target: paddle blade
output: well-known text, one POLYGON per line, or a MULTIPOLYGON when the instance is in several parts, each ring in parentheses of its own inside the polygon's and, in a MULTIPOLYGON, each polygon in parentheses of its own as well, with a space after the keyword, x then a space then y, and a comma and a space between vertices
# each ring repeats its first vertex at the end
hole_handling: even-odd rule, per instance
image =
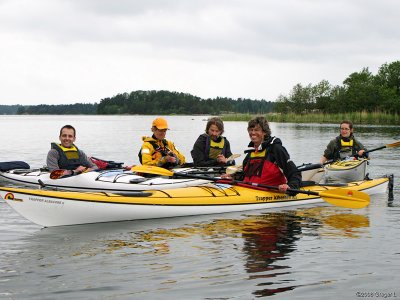
POLYGON ((400 141, 390 144, 389 144, 384 145, 388 148, 395 147, 399 147, 400 145, 400 141))
POLYGON ((55 169, 57 170, 53 170, 50 174, 50 178, 53 179, 58 179, 66 175, 67 175, 66 172, 68 170, 60 169, 55 169))
POLYGON ((241 156, 241 154, 232 154, 231 156, 227 158, 227 162, 228 162, 232 161, 241 156))
POLYGON ((160 167, 145 165, 142 165, 138 166, 134 166, 130 169, 134 172, 148 174, 153 174, 163 176, 172 176, 175 174, 171 171, 160 167))
POLYGON ((338 206, 355 209, 363 208, 369 205, 370 201, 370 198, 368 194, 359 191, 340 188, 335 189, 319 192, 319 196, 325 201, 333 205, 338 206))
POLYGON ((226 174, 227 174, 231 175, 243 170, 243 166, 241 165, 237 165, 239 166, 230 166, 226 168, 226 174))

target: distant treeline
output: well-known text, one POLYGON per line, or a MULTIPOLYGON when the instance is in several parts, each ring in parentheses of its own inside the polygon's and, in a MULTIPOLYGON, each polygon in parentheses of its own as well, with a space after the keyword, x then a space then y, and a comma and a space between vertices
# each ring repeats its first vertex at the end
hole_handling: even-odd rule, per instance
POLYGON ((17 110, 16 114, 42 115, 71 115, 82 114, 93 115, 97 114, 97 109, 98 105, 97 103, 93 104, 85 104, 78 103, 74 104, 50 105, 44 105, 44 104, 32 106, 20 106, 17 110))
POLYGON ((158 114, 162 115, 175 114, 211 114, 234 113, 240 113, 263 114, 273 111, 275 103, 263 100, 239 99, 224 98, 206 99, 202 99, 196 96, 190 94, 166 91, 133 91, 135 92, 119 94, 111 98, 102 99, 98 107, 98 114, 136 114, 149 115, 158 114))
POLYGON ((180 114, 252 114, 265 114, 273 112, 286 115, 295 114, 338 114, 359 112, 388 114, 396 116, 400 114, 400 61, 385 63, 379 69, 375 76, 365 67, 359 72, 354 72, 345 79, 342 86, 331 86, 329 82, 324 80, 317 84, 304 86, 300 83, 294 86, 289 95, 280 95, 275 102, 242 98, 236 99, 220 97, 212 99, 205 99, 186 93, 163 91, 134 91, 130 93, 124 93, 108 98, 102 99, 99 104, 82 104, 78 103, 67 105, 40 105, 30 106, 14 105, 10 106, 0 105, 0 114, 53 114, 57 115, 66 114, 140 114, 157 115, 180 114))
POLYGON ((373 75, 367 68, 363 68, 361 72, 355 72, 349 75, 343 82, 343 86, 331 86, 328 81, 324 80, 313 86, 311 84, 304 86, 297 84, 288 96, 281 95, 276 102, 276 112, 282 113, 308 114, 313 113, 334 114, 365 111, 366 113, 379 112, 394 114, 400 114, 400 61, 396 61, 389 64, 383 64, 379 69, 377 74, 373 75))
POLYGON ((273 112, 275 103, 263 100, 221 98, 209 99, 205 99, 185 93, 165 91, 132 91, 134 92, 119 94, 110 98, 101 99, 100 104, 81 104, 79 103, 67 105, 44 105, 24 106, 20 105, 16 106, 0 106, 0 114, 22 114, 39 115, 48 114, 59 115, 82 114, 141 114, 145 115, 192 114, 213 114, 236 113, 263 114, 273 112))
POLYGON ((22 106, 20 105, 0 105, 0 114, 8 114, 6 115, 13 114, 17 114, 18 109, 22 106))

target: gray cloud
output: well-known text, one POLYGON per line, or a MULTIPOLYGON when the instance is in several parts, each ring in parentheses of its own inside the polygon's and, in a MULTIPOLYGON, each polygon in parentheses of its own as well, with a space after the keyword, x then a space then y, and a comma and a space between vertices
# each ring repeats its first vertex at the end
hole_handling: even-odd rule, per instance
MULTIPOLYGON (((250 97, 254 95, 269 99, 290 91, 267 89, 255 79, 247 83, 249 88, 242 87, 240 92, 233 92, 244 78, 264 76, 266 81, 274 80, 286 82, 270 84, 275 87, 290 89, 293 84, 299 82, 307 83, 324 79, 333 80, 337 83, 350 73, 365 67, 375 69, 384 63, 397 60, 400 37, 396 25, 400 2, 393 0, 341 0, 337 1, 317 0, 293 0, 271 1, 259 0, 189 1, 183 0, 161 1, 56 0, 1 0, 0 5, 0 37, 8 46, 0 50, 0 62, 5 75, 0 76, 11 87, 21 86, 21 71, 25 77, 24 90, 32 90, 29 96, 20 91, 18 97, 32 98, 31 94, 40 93, 29 83, 42 85, 47 91, 43 93, 46 99, 58 91, 48 86, 44 80, 50 80, 45 74, 52 72, 58 78, 57 82, 77 82, 76 77, 88 70, 95 70, 92 78, 93 84, 108 80, 110 88, 101 92, 126 92, 120 88, 136 89, 126 83, 122 85, 113 81, 111 74, 117 72, 125 78, 136 77, 135 71, 141 70, 141 77, 137 88, 187 88, 186 92, 199 91, 208 96, 250 97), (178 75, 189 68, 194 83, 186 84, 169 83, 163 78, 154 81, 154 72, 176 74, 175 82, 184 82, 188 79, 178 75), (215 77, 220 87, 209 87, 208 77, 215 77), (228 65, 237 72, 236 76, 223 74, 228 65), (54 65, 58 65, 58 71, 54 73, 54 65)), ((69 98, 79 98, 81 93, 78 89, 69 98)), ((15 93, 15 89, 2 93, 9 96, 15 93)), ((60 85, 60 94, 66 93, 65 89, 60 85)), ((84 90, 82 98, 90 94, 84 90)), ((101 97, 98 91, 92 97, 101 97)))

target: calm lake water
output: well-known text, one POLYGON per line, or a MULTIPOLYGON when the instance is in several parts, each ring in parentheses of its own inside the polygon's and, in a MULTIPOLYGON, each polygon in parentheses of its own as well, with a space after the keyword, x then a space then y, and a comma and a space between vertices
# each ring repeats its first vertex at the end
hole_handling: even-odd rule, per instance
MULTIPOLYGON (((354 210, 331 206, 305 207, 202 216, 49 228, 42 228, 27 221, 14 212, 4 201, 0 199, 0 299, 254 299, 268 297, 275 299, 326 299, 399 298, 400 240, 400 225, 399 148, 388 148, 371 153, 370 178, 393 173, 395 177, 394 201, 388 203, 386 195, 373 196, 369 208, 354 210)), ((138 164, 137 154, 141 144, 141 136, 150 134, 152 116, 0 116, 0 131, 2 139, 0 161, 24 160, 34 167, 43 166, 51 142, 57 141, 60 127, 67 123, 77 128, 77 145, 88 154, 96 157, 123 162, 127 165, 138 164)), ((281 138, 296 164, 317 163, 328 141, 338 134, 338 124, 285 124, 271 123, 272 133, 281 138)), ((198 135, 204 131, 207 116, 167 116, 171 130, 166 134, 191 162, 190 150, 198 135)), ((356 135, 370 149, 400 140, 400 127, 356 126, 356 135)), ((242 153, 248 142, 245 122, 225 122, 225 134, 230 141, 234 153, 242 153)))

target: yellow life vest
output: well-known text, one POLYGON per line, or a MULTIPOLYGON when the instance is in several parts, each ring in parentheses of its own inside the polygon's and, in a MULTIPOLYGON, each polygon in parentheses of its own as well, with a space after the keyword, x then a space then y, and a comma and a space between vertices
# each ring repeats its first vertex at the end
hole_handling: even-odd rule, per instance
POLYGON ((218 155, 222 154, 225 144, 225 139, 223 138, 221 138, 219 142, 210 139, 210 147, 208 156, 211 158, 215 159, 219 156, 218 155))
POLYGON ((353 147, 353 139, 352 139, 347 142, 342 139, 341 140, 341 144, 342 148, 347 147, 353 147))
POLYGON ((61 144, 57 144, 60 149, 64 152, 68 160, 73 159, 79 159, 79 155, 78 150, 73 144, 70 148, 63 147, 61 144))
POLYGON ((348 140, 350 141, 346 141, 342 139, 341 140, 341 147, 339 153, 341 159, 343 159, 347 157, 352 155, 353 149, 354 140, 352 139, 348 140))

